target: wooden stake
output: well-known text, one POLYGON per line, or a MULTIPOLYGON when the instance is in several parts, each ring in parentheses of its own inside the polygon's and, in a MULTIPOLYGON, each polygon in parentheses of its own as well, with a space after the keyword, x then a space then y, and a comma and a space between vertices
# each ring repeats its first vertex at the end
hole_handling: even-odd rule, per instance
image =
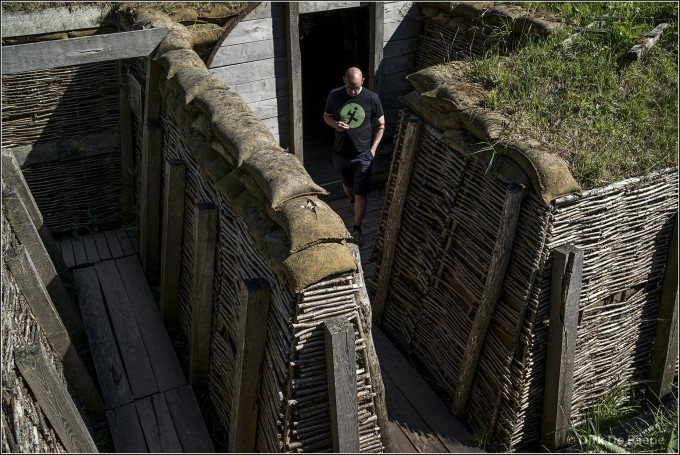
POLYGON ((191 300, 192 304, 190 354, 190 381, 193 386, 208 384, 209 374, 209 359, 211 339, 213 301, 214 269, 218 214, 216 206, 211 203, 197 203, 195 208, 194 247, 191 300))
POLYGON ((127 82, 129 76, 127 69, 123 66, 122 61, 118 61, 118 66, 120 129, 121 163, 121 206, 124 218, 131 221, 135 215, 134 190, 134 159, 132 122, 131 109, 128 100, 128 92, 129 88, 127 82))
POLYGON ((259 393, 262 371, 262 362, 267 331, 267 324, 269 312, 271 290, 268 282, 262 278, 248 280, 244 280, 241 284, 239 295, 241 309, 239 319, 239 334, 234 382, 235 386, 232 402, 229 429, 229 453, 251 453, 255 451, 255 438, 257 428, 259 393))
POLYGON ((571 413, 573 386, 574 358, 576 343, 583 264, 583 251, 572 246, 557 247, 553 252, 550 313, 550 321, 546 365, 541 442, 545 449, 553 451, 567 443, 569 421, 571 413))
POLYGON ((381 65, 383 57, 384 25, 384 2, 377 1, 369 3, 370 27, 371 30, 369 42, 369 78, 368 85, 369 89, 379 94, 381 89, 380 82, 382 73, 382 69, 381 65))
POLYGON ((375 323, 380 325, 382 319, 395 251, 401 225, 401 218, 410 180, 418 137, 422 123, 418 117, 412 117, 407 123, 399 165, 399 170, 396 178, 395 189, 389 211, 385 231, 383 247, 383 252, 373 306, 373 315, 375 323))
POLYGON ((494 247, 482 297, 469 334, 461 365, 461 370, 453 400, 452 412, 458 416, 464 414, 480 355, 483 348, 488 327, 496 307, 501 291, 506 271, 510 258, 522 201, 525 193, 524 189, 509 184, 506 194, 497 237, 494 247))
POLYGON ((22 375, 29 385, 41 408, 49 420, 65 448, 70 452, 98 453, 98 450, 83 420, 75 406, 64 384, 59 378, 54 367, 48 359, 39 343, 35 343, 15 349, 15 361, 22 375))
POLYGON ((324 321, 324 330, 329 402, 331 418, 331 430, 334 453, 359 453, 359 437, 358 408, 356 382, 356 357, 353 326, 345 317, 339 316, 324 321))
POLYGON ((304 163, 303 148, 302 100, 302 80, 301 58, 299 38, 299 7, 298 2, 285 2, 286 22, 286 36, 288 64, 289 103, 290 121, 290 142, 289 147, 297 157, 301 163, 304 163))
POLYGON ((178 320, 178 313, 180 270, 184 216, 185 181, 186 166, 183 160, 178 159, 165 161, 165 193, 164 210, 162 226, 161 255, 160 298, 160 312, 165 324, 175 324, 178 320))
POLYGON ((676 212, 674 218, 674 224, 661 298, 657 328, 650 367, 651 390, 661 401, 670 394, 676 369, 678 346, 678 213, 676 212))

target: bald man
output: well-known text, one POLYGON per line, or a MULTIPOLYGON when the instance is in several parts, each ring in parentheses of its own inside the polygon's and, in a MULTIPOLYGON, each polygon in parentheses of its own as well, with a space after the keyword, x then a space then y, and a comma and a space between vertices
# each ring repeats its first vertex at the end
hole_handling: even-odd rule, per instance
POLYGON ((364 78, 360 68, 350 67, 343 77, 343 86, 331 91, 328 97, 324 113, 324 122, 335 130, 335 140, 332 156, 333 166, 341 174, 344 191, 354 206, 354 223, 352 235, 356 243, 361 244, 361 227, 367 206, 367 198, 370 191, 373 160, 385 129, 384 113, 378 95, 363 86, 364 78))

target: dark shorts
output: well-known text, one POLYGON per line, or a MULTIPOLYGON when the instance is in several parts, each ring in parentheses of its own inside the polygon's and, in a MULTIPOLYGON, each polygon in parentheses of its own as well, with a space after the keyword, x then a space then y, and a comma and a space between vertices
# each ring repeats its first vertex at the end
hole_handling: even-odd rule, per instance
POLYGON ((373 156, 369 149, 355 157, 348 157, 332 153, 333 166, 341 175, 343 183, 347 187, 352 188, 355 195, 368 195, 370 191, 373 160, 373 156))

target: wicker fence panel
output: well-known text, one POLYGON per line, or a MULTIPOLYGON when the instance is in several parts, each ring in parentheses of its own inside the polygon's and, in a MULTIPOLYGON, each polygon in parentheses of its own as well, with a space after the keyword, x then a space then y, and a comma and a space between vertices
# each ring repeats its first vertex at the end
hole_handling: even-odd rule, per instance
POLYGON ((462 60, 467 59, 473 56, 482 56, 486 50, 484 40, 478 37, 471 37, 460 31, 455 29, 450 29, 445 26, 436 23, 429 18, 425 18, 425 24, 423 32, 419 38, 419 44, 416 65, 417 70, 436 65, 456 60, 462 60))

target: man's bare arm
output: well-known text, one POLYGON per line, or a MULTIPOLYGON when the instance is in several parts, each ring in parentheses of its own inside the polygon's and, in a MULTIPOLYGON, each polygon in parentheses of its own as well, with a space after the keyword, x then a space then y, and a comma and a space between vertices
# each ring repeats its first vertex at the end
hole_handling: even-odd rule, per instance
POLYGON ((323 115, 324 121, 325 123, 334 129, 339 132, 343 132, 349 129, 349 126, 345 123, 341 121, 336 121, 333 116, 334 115, 324 112, 324 117, 323 115))
POLYGON ((384 115, 380 117, 375 119, 374 118, 374 122, 375 134, 372 142, 371 149, 371 153, 375 156, 379 144, 383 136, 385 129, 385 119, 384 115))

